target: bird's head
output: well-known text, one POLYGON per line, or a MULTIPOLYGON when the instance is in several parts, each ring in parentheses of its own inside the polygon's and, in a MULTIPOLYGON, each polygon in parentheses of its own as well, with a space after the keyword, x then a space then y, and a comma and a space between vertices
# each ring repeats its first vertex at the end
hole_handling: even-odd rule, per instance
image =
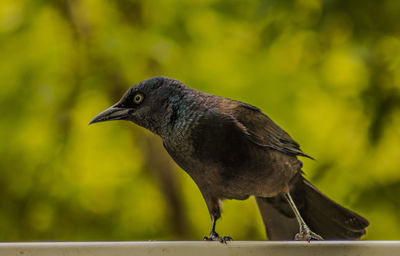
POLYGON ((165 126, 168 118, 172 113, 172 107, 169 99, 181 90, 178 89, 186 87, 184 84, 176 80, 164 77, 155 77, 143 81, 130 88, 117 103, 100 113, 91 120, 89 124, 107 121, 118 120, 124 120, 131 121, 155 133, 159 134, 161 129, 165 126))

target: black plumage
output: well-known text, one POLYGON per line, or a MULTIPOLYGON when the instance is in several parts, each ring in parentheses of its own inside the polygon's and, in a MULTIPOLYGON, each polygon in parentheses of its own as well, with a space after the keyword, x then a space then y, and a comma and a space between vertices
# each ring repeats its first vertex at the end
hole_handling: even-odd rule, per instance
POLYGON ((283 130, 257 108, 245 103, 205 93, 190 88, 176 80, 163 77, 156 77, 144 81, 130 88, 118 103, 96 116, 90 123, 113 120, 128 120, 148 129, 161 137, 165 148, 177 164, 190 175, 198 186, 207 204, 212 221, 212 228, 208 240, 226 241, 229 237, 221 238, 215 231, 215 224, 220 215, 220 201, 224 199, 244 199, 255 195, 270 239, 322 239, 320 235, 327 239, 357 239, 363 235, 368 224, 366 219, 332 201, 321 193, 302 177, 302 162, 296 158, 300 156, 310 157, 301 151, 299 145, 283 130))

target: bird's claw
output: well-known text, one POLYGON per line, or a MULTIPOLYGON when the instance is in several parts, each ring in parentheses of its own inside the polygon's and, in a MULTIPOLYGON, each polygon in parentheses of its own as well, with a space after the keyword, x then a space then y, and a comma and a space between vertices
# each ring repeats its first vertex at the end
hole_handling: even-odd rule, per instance
POLYGON ((303 227, 299 230, 301 231, 295 235, 295 240, 300 241, 306 241, 310 242, 312 240, 324 240, 321 236, 311 231, 309 227, 305 226, 307 227, 303 227))
POLYGON ((216 232, 212 232, 208 237, 203 237, 205 238, 202 240, 208 241, 219 241, 221 243, 225 243, 226 245, 227 241, 231 241, 233 240, 232 238, 228 236, 220 237, 216 232))

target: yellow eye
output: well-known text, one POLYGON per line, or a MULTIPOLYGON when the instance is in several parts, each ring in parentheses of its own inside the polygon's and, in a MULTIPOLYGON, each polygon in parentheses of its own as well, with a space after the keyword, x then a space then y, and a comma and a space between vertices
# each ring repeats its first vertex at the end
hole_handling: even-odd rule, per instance
POLYGON ((133 100, 135 104, 139 104, 143 101, 144 97, 141 93, 139 93, 135 95, 133 99, 133 100))

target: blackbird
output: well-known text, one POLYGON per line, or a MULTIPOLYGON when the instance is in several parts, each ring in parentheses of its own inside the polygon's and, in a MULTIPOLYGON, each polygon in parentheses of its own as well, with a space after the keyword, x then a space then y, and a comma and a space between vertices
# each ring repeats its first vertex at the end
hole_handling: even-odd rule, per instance
POLYGON ((141 82, 130 88, 117 103, 94 117, 89 124, 114 120, 127 120, 145 128, 161 137, 164 147, 175 162, 192 177, 203 195, 211 217, 212 223, 210 234, 203 239, 224 242, 231 239, 230 237, 220 237, 215 230, 216 222, 221 217, 220 204, 223 199, 234 199, 243 200, 255 195, 269 240, 290 240, 355 239, 361 238, 369 224, 366 219, 336 203, 317 190, 302 174, 303 163, 296 157, 311 157, 302 152, 298 144, 282 129, 258 108, 246 103, 208 94, 188 87, 179 81, 164 77, 155 77, 141 82))

